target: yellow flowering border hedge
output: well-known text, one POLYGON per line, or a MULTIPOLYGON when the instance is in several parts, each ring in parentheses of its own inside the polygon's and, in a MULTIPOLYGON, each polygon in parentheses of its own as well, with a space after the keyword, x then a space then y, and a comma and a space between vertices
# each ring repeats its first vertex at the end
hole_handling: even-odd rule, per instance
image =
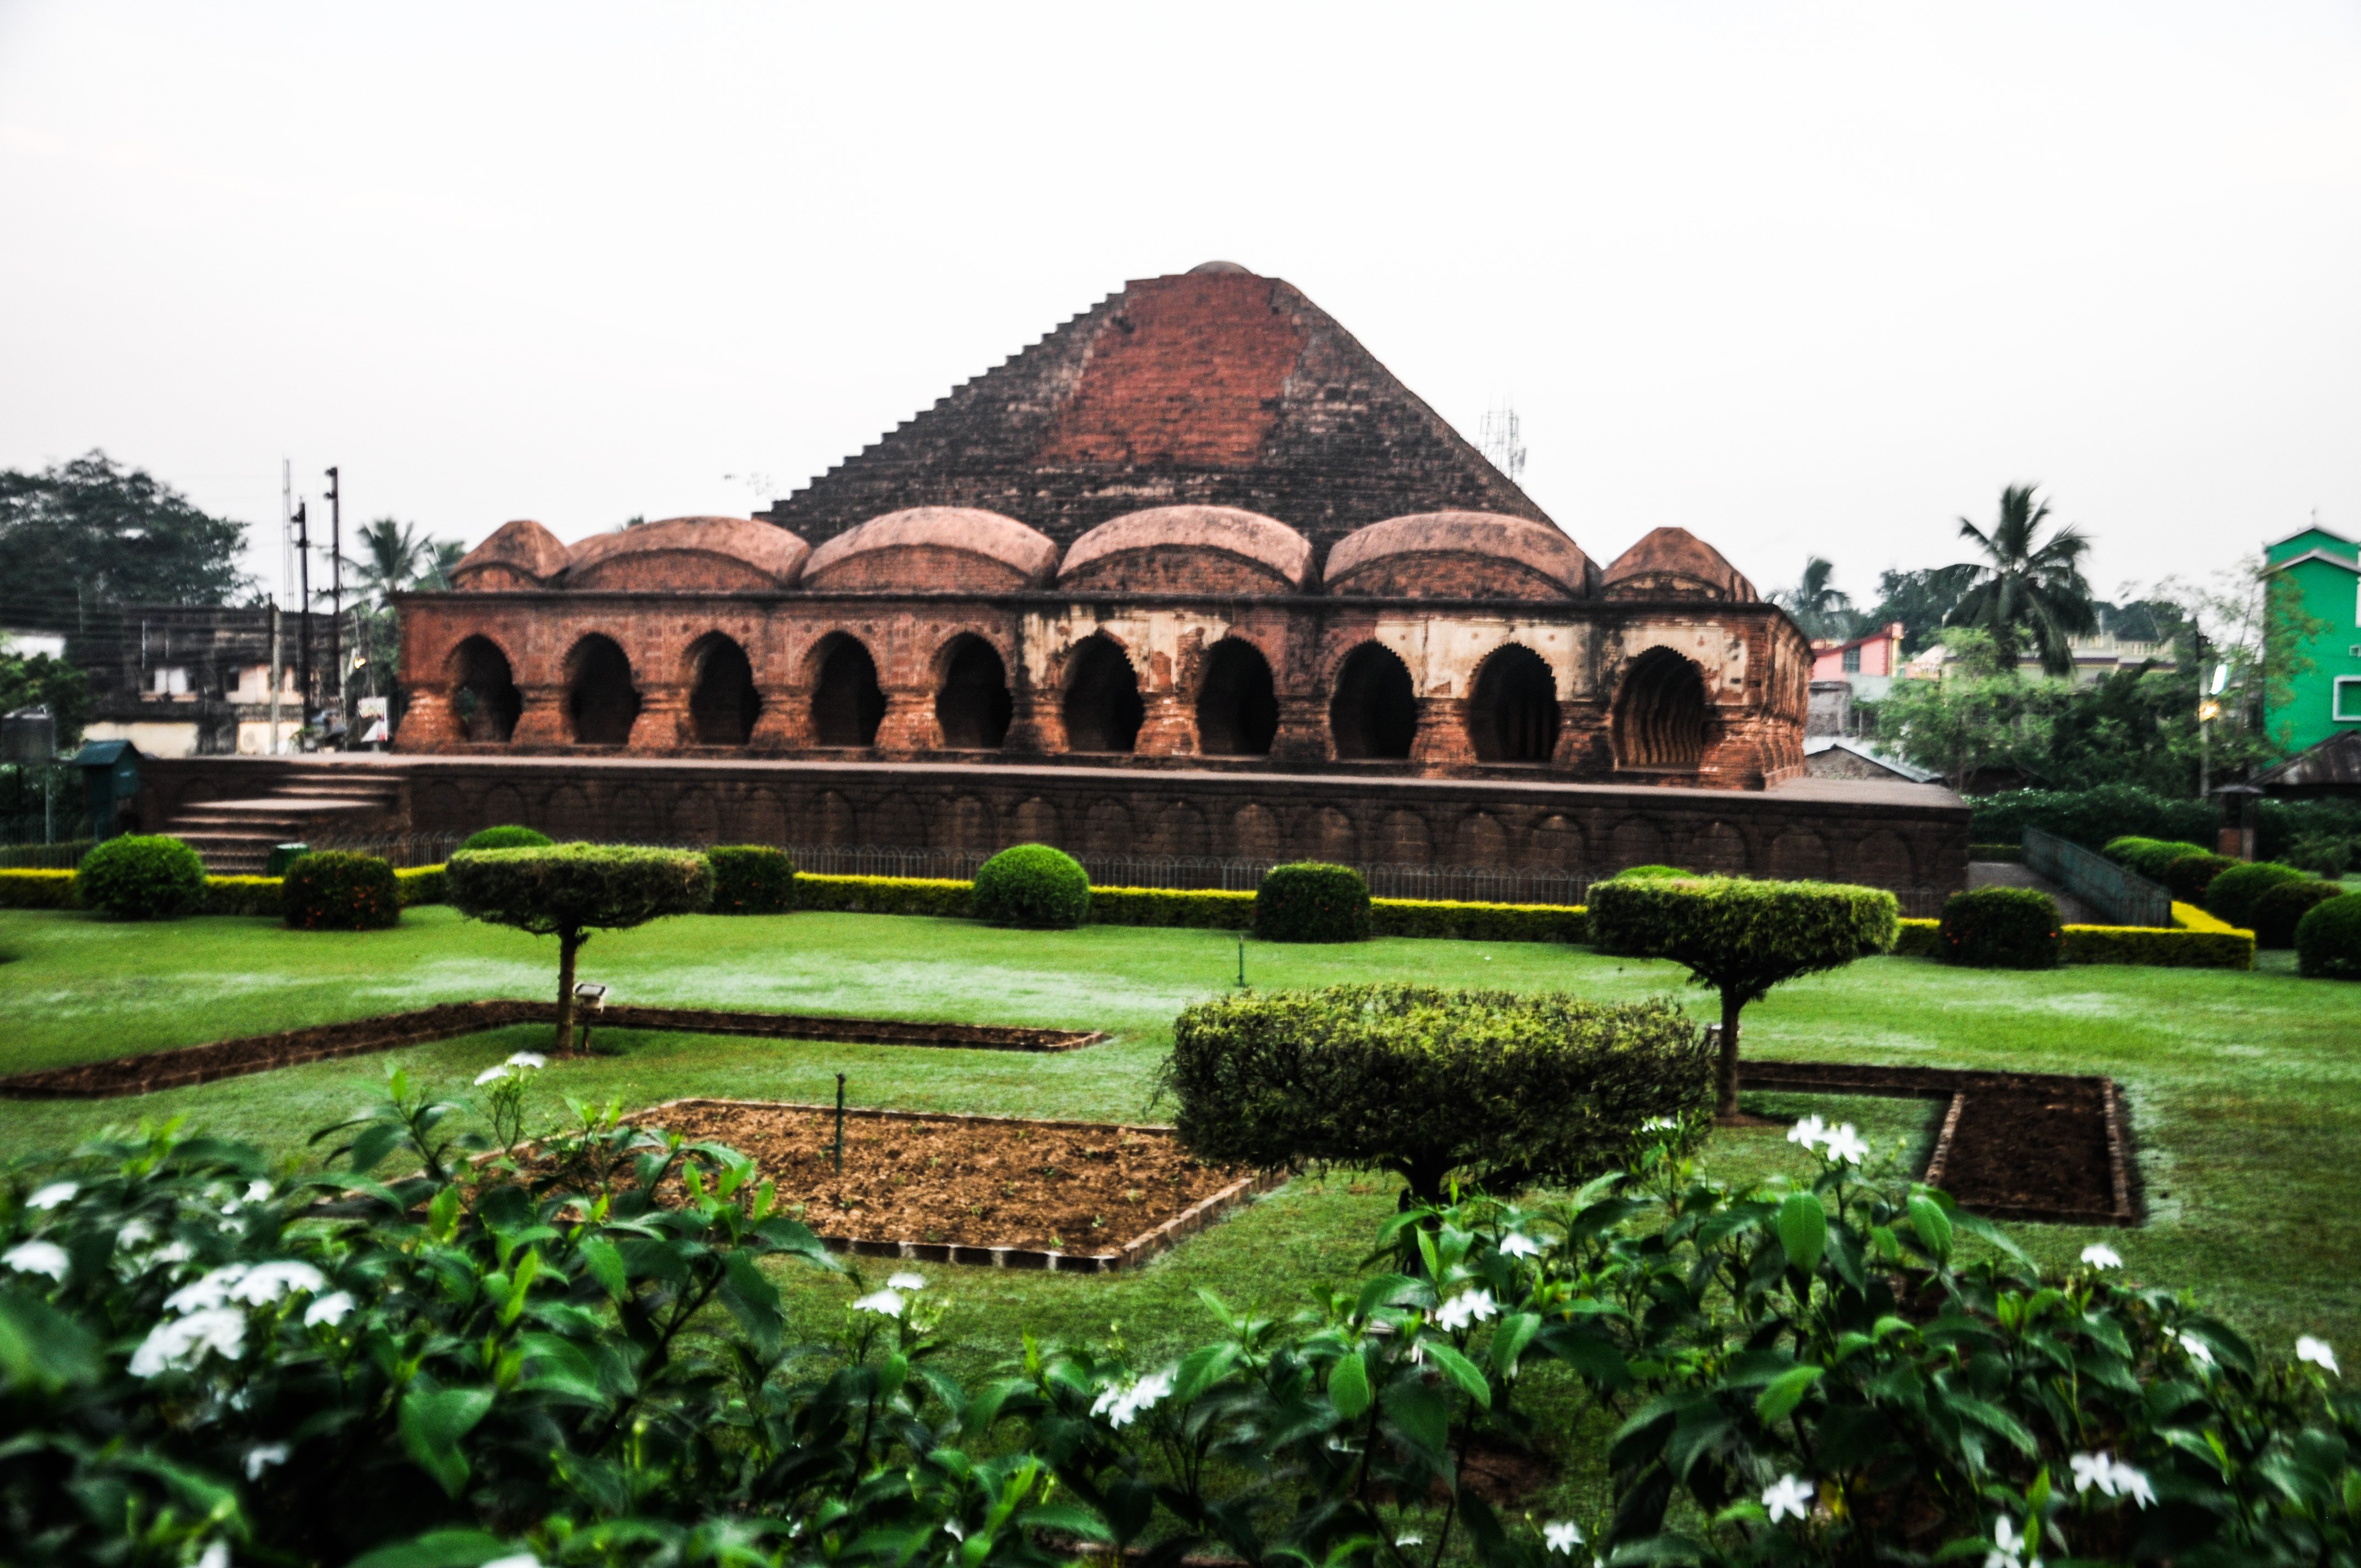
MULTIPOLYGON (((2064 962, 2080 963, 2252 970, 2256 943, 2252 933, 2231 927, 2193 905, 2177 901, 2173 905, 2175 928, 2064 925, 2064 962)), ((1939 920, 1905 918, 1894 950, 1895 955, 1939 958, 1939 920)))
MULTIPOLYGON (((280 917, 282 910, 282 879, 277 877, 230 875, 208 877, 204 913, 211 915, 280 917)), ((69 909, 76 907, 72 888, 75 872, 64 870, 0 869, 0 908, 38 909, 69 909)), ((445 903, 445 868, 439 865, 396 871, 396 882, 402 907, 445 903)))

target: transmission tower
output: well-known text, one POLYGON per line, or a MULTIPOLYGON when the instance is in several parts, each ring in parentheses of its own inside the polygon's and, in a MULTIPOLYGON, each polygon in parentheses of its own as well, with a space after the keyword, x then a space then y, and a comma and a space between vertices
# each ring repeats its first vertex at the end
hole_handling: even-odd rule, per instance
POLYGON ((1478 445, 1485 456, 1513 483, 1521 483, 1528 452, 1521 441, 1521 422, 1512 405, 1504 400, 1499 406, 1487 411, 1479 422, 1478 445))

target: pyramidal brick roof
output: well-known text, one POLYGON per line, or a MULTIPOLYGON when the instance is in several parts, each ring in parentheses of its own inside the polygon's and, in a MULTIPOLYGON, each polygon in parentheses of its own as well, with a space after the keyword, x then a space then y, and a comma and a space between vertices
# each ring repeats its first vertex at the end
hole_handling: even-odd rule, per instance
POLYGON ((1388 370, 1340 324, 1291 285, 1221 262, 1183 274, 1134 281, 759 514, 817 543, 882 514, 913 507, 977 507, 1016 517, 1066 546, 1089 529, 1126 512, 1173 504, 1235 507, 1280 519, 1311 539, 1321 554, 1351 531, 1393 516, 1450 510, 1487 511, 1551 521, 1525 494, 1388 370))

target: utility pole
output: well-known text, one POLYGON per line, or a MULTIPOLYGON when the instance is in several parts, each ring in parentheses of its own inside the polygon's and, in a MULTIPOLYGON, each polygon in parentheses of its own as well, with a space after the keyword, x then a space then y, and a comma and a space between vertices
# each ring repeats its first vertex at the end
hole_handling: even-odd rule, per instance
POLYGON ((339 722, 349 728, 346 674, 342 643, 341 542, 341 500, 337 466, 331 466, 324 471, 329 482, 328 498, 332 510, 332 601, 331 657, 336 673, 335 693, 339 722))
POLYGON ((301 674, 302 710, 300 728, 309 729, 315 701, 311 598, 309 585, 308 500, 296 503, 294 514, 300 587, 299 609, 299 665, 301 674))
POLYGON ((280 609, 278 598, 273 597, 270 606, 269 629, 269 740, 265 750, 265 755, 278 755, 280 748, 280 696, 282 662, 280 609))

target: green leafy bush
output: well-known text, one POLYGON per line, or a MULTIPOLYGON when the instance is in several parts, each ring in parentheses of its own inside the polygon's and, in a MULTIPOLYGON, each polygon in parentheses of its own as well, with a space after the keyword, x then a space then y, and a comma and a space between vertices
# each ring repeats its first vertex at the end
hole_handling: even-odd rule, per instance
POLYGON ((2204 846, 2191 842, 2157 839, 2127 836, 2110 840, 2102 851, 2105 857, 2146 878, 2161 883, 2169 867, 2182 857, 2210 853, 2204 846))
POLYGON ((1920 957, 1939 957, 1941 953, 1941 923, 1938 919, 1905 918, 1899 919, 1896 943, 1892 950, 1895 956, 1920 957))
POLYGON ((9 868, 0 870, 0 908, 36 909, 65 909, 74 907, 77 872, 53 869, 9 868))
POLYGON ((402 869, 396 872, 401 901, 403 907, 441 904, 447 901, 447 870, 444 864, 402 869))
POLYGON ((1516 941, 1584 944, 1590 938, 1587 906, 1377 898, 1371 901, 1372 935, 1379 937, 1427 938, 1482 941, 1516 941))
POLYGON ((972 915, 972 883, 962 880, 820 874, 798 872, 795 883, 796 907, 806 910, 967 918, 972 915))
POLYGON ((1254 936, 1264 941, 1303 943, 1338 943, 1367 940, 1371 933, 1370 898, 1366 880, 1352 867, 1312 861, 1276 865, 1263 875, 1255 896, 1254 936))
POLYGON ((2267 889, 2254 903, 2252 927, 2257 948, 2282 949, 2293 947, 2295 930, 2305 915, 2315 906, 2344 894, 2344 890, 2335 883, 2316 880, 2285 883, 2267 889))
POLYGON ((2294 941, 2300 973, 2311 977, 2361 980, 2361 896, 2333 898, 2313 907, 2301 918, 2295 929, 2294 941))
POLYGON ((1028 843, 1000 851, 980 868, 973 882, 972 912, 977 917, 994 924, 1047 928, 1070 928, 1081 925, 1091 911, 1091 889, 1087 873, 1074 858, 1050 846, 1028 843))
POLYGON ((2202 905, 2208 913, 2235 927, 2252 929, 2256 902, 2271 888, 2291 883, 2312 880, 2304 873, 2284 864, 2264 861, 2235 866, 2219 873, 2210 883, 2202 905))
POLYGON ((1786 980, 1842 966, 1860 957, 1892 950, 1899 935, 1899 903, 1890 892, 1847 884, 1719 878, 1609 880, 1590 889, 1588 910, 1592 944, 1606 954, 1668 959, 1687 967, 1695 982, 1718 990, 1721 1004, 1721 1059, 1717 1105, 1723 1115, 1737 1112, 1737 1067, 1741 1009, 1786 980))
POLYGON ((2311 830, 2293 836, 2281 859, 2287 863, 2325 878, 2341 878, 2352 865, 2354 842, 2348 835, 2331 831, 2311 830))
POLYGON ((510 849, 551 847, 554 841, 550 837, 530 828, 515 825, 498 825, 477 830, 459 848, 461 851, 510 849))
POLYGON ((97 845, 82 861, 73 878, 77 902, 113 918, 129 920, 170 919, 203 911, 206 895, 204 868, 195 850, 175 837, 134 835, 116 838, 97 845))
POLYGON ((1669 865, 1650 864, 1629 867, 1614 874, 1617 880, 1684 879, 1694 877, 1698 874, 1686 869, 1669 865))
POLYGON ((2207 888, 2220 873, 2243 862, 2207 850, 2179 857, 2169 862, 2158 879, 2176 901, 2202 905, 2207 888))
POLYGON ((1123 926, 1246 930, 1253 927, 1255 894, 1224 890, 1093 887, 1091 894, 1091 919, 1093 924, 1123 926))
POLYGON ((2057 903, 2048 893, 2027 888, 1988 887, 1956 892, 1947 899, 1941 920, 1940 950, 1948 962, 1970 968, 2051 969, 2061 960, 2063 943, 2057 903))
POLYGON ((2215 832, 2215 808, 2208 802, 2162 795, 2134 785, 2109 784, 2079 791, 2025 790, 2003 793, 1971 801, 1971 839, 1979 842, 2021 842, 2025 828, 2037 828, 2094 850, 2120 836, 2133 834, 2161 840, 2211 841, 2215 832))
POLYGON ((796 869, 791 858, 782 850, 766 846, 719 847, 706 852, 714 872, 713 913, 741 915, 779 915, 795 910, 796 869))
POLYGON ((1192 1005, 1180 1014, 1159 1087, 1175 1095, 1179 1135, 1203 1159, 1275 1168, 1308 1159, 1397 1172, 1421 1202, 1438 1201, 1452 1174, 1503 1194, 1534 1182, 1570 1183, 1613 1166, 1642 1123, 1660 1117, 1701 1119, 1711 1107, 1714 1063, 1700 1030, 1670 1001, 1603 1005, 1560 993, 1530 994, 1378 984, 1223 998, 1192 1005))
POLYGON ((382 858, 335 850, 316 851, 295 862, 282 880, 281 912, 290 928, 317 930, 364 930, 392 927, 400 921, 401 897, 394 867, 382 858))
POLYGON ((2114 964, 2181 968, 2215 968, 2242 970, 2252 970, 2256 945, 2251 932, 2224 928, 2217 930, 2076 925, 2063 927, 2064 959, 2067 963, 2114 964))
POLYGON ((2025 857, 2021 842, 1995 842, 1992 843, 1974 843, 1970 846, 1970 861, 2021 862, 2025 857))
POLYGON ((446 865, 450 901, 468 916, 560 938, 560 958, 555 1049, 567 1051, 574 1041, 576 959, 592 930, 632 927, 659 917, 703 911, 710 904, 715 872, 704 855, 693 851, 617 846, 573 845, 456 852, 446 865))

